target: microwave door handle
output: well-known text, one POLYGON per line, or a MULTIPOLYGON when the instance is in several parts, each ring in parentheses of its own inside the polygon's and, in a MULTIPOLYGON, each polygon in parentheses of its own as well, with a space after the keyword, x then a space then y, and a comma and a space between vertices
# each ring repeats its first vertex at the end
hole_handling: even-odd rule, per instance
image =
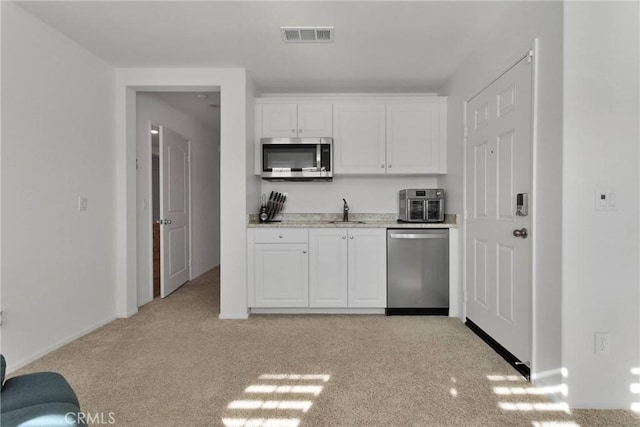
POLYGON ((316 168, 314 168, 318 171, 321 170, 321 144, 317 144, 316 147, 316 168))

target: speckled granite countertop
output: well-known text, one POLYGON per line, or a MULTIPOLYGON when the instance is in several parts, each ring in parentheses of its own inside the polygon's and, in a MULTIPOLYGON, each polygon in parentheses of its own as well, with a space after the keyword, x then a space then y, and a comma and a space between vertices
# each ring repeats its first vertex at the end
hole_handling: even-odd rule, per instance
POLYGON ((444 223, 401 223, 397 221, 397 214, 385 214, 349 213, 349 222, 342 222, 342 214, 328 214, 290 213, 278 215, 275 219, 280 222, 274 222, 260 223, 257 215, 252 214, 249 219, 248 228, 457 228, 459 225, 457 215, 453 214, 446 214, 444 223))

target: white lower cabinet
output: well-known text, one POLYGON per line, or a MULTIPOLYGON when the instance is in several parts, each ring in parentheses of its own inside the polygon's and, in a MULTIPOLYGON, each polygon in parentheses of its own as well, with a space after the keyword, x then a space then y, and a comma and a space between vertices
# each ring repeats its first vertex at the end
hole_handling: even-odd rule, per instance
POLYGON ((309 278, 307 244, 255 244, 255 307, 309 307, 308 288, 308 276, 309 278))
POLYGON ((308 237, 306 229, 260 229, 254 231, 249 240, 254 254, 250 259, 251 270, 253 274, 253 296, 251 306, 255 307, 276 308, 288 308, 309 307, 308 237))
POLYGON ((309 306, 320 308, 346 307, 355 308, 386 308, 386 229, 359 229, 309 229, 309 306))
POLYGON ((310 246, 309 281, 310 294, 309 307, 347 307, 348 301, 348 272, 347 229, 309 229, 310 246))
POLYGON ((386 229, 349 229, 348 256, 349 268, 348 277, 348 306, 360 308, 386 308, 386 229))

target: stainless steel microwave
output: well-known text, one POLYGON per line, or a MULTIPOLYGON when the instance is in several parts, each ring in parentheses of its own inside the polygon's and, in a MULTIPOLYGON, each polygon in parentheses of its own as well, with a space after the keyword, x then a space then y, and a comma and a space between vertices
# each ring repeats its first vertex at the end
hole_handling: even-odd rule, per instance
POLYGON ((332 159, 332 138, 310 138, 261 138, 261 145, 262 167, 261 176, 264 180, 280 181, 331 181, 333 176, 332 159))
POLYGON ((444 221, 444 191, 441 189, 406 189, 399 192, 399 220, 403 222, 440 222, 444 221))

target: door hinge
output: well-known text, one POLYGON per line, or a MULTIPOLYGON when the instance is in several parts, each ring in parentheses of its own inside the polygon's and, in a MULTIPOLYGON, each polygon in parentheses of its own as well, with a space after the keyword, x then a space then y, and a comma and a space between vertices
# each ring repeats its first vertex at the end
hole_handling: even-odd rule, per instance
POLYGON ((533 59, 534 53, 533 49, 530 49, 527 56, 527 63, 531 63, 533 59))

